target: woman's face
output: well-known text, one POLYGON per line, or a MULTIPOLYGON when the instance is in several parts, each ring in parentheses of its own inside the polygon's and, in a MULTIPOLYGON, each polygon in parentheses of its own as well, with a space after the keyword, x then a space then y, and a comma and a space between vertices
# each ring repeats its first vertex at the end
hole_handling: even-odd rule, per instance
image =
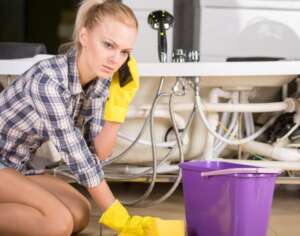
POLYGON ((102 78, 108 78, 112 76, 114 72, 116 72, 125 61, 132 50, 137 35, 137 31, 136 27, 128 25, 119 21, 112 17, 106 15, 103 20, 93 27, 91 30, 84 28, 81 29, 79 38, 82 47, 80 56, 84 59, 80 61, 86 65, 84 67, 88 70, 89 76, 95 77, 96 76, 102 78))

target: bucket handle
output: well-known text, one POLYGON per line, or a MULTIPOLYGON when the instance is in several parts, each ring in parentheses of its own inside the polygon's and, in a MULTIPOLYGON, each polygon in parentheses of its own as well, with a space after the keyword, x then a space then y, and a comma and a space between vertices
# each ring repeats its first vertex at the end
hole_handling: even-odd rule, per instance
POLYGON ((253 174, 279 174, 283 171, 281 169, 275 168, 232 168, 228 169, 216 170, 204 172, 201 173, 201 176, 216 176, 221 175, 238 174, 248 174, 246 173, 253 174))

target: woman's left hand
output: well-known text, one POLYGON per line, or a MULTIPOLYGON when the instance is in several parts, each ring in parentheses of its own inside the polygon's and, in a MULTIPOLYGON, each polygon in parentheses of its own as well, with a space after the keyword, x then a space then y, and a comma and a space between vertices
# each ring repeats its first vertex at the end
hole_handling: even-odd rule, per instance
POLYGON ((104 120, 114 122, 123 123, 126 117, 128 111, 128 107, 136 93, 139 87, 139 76, 136 61, 131 55, 128 61, 127 65, 131 75, 132 79, 131 81, 122 87, 120 85, 120 76, 118 71, 113 76, 110 87, 108 99, 105 106, 104 115, 104 120))

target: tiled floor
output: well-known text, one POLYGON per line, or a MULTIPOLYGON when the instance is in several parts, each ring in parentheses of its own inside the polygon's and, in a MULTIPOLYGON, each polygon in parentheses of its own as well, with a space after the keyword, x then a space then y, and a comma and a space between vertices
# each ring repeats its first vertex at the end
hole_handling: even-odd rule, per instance
MULTIPOLYGON (((270 220, 268 236, 300 236, 300 187, 293 185, 288 186, 286 185, 277 185, 274 196, 272 212, 270 220)), ((180 187, 172 197, 163 203, 149 208, 129 208, 130 213, 138 215, 147 215, 158 216, 162 218, 173 219, 184 219, 184 212, 183 197, 181 189, 180 187)), ((145 185, 137 183, 117 184, 111 184, 113 191, 119 199, 131 199, 134 197, 138 197, 143 192, 145 185)), ((99 217, 99 213, 96 208, 95 203, 94 205, 90 223, 88 227, 83 232, 78 235, 83 236, 100 236, 100 228, 97 222, 99 217)), ((155 195, 159 196, 158 192, 162 193, 168 189, 169 185, 167 184, 159 184, 155 195)), ((103 229, 102 234, 104 236, 114 236, 113 232, 107 229, 103 229)))

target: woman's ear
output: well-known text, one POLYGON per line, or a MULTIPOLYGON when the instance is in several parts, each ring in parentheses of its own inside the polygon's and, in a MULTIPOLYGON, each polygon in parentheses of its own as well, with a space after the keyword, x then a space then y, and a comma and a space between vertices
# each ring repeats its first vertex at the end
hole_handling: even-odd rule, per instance
POLYGON ((79 41, 82 47, 86 47, 88 39, 88 29, 87 31, 86 27, 82 27, 79 32, 79 41))

